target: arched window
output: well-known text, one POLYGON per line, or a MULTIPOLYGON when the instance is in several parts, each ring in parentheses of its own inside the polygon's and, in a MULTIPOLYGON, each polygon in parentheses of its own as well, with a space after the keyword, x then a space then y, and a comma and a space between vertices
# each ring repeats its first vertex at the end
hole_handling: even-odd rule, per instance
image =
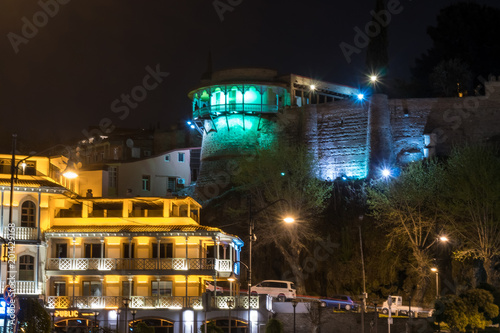
POLYGON ((143 318, 145 319, 140 319, 133 321, 133 320, 129 322, 129 326, 132 332, 141 322, 154 329, 154 333, 169 333, 173 332, 173 323, 167 320, 162 319, 150 318, 149 319, 143 318))
POLYGON ((26 201, 22 204, 21 211, 21 227, 28 227, 35 228, 36 226, 36 206, 34 202, 30 201, 26 201))
POLYGON ((34 281, 34 257, 30 255, 24 255, 19 257, 19 280, 22 281, 34 281))

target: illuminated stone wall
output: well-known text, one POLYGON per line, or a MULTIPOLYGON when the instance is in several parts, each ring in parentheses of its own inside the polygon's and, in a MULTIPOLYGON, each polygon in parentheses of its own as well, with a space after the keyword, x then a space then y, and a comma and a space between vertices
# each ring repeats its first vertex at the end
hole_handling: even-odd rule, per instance
POLYGON ((500 141, 500 82, 489 82, 487 86, 487 96, 459 98, 389 99, 384 95, 374 95, 371 100, 360 103, 349 99, 328 103, 286 108, 283 112, 263 118, 260 126, 261 130, 257 131, 258 117, 236 115, 228 117, 228 124, 225 117, 216 118, 214 123, 218 130, 204 135, 202 150, 202 167, 198 183, 201 187, 210 185, 210 189, 205 191, 205 196, 218 195, 230 182, 230 178, 237 168, 233 158, 245 155, 251 156, 256 148, 267 146, 278 138, 308 145, 318 161, 318 178, 331 181, 338 177, 345 176, 354 178, 377 177, 376 170, 384 166, 393 167, 434 155, 447 155, 455 145, 471 142, 500 141))
POLYGON ((369 151, 367 143, 368 139, 368 106, 349 100, 345 100, 326 104, 310 105, 304 108, 305 120, 305 141, 310 147, 318 161, 318 178, 326 180, 333 180, 343 175, 356 178, 363 178, 367 176, 369 151))

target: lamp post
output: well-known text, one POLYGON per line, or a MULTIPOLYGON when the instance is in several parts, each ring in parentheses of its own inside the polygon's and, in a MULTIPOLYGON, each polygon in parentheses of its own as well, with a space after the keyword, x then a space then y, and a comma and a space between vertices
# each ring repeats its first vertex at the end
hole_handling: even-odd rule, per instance
POLYGON ((118 333, 119 331, 119 319, 121 311, 122 310, 118 308, 116 311, 117 316, 116 321, 116 332, 118 333))
POLYGON ((295 299, 292 299, 293 313, 293 332, 296 333, 296 307, 299 301, 297 298, 293 298, 295 299))
MULTIPOLYGON (((13 230, 13 232, 8 231, 7 235, 3 235, 10 240, 9 245, 8 252, 12 251, 14 255, 15 255, 15 248, 16 232, 15 228, 10 227, 14 226, 13 221, 13 211, 14 189, 14 183, 18 178, 18 172, 20 164, 23 163, 23 167, 26 167, 25 161, 31 157, 36 156, 32 154, 20 160, 16 163, 16 152, 17 134, 12 134, 12 153, 10 173, 10 196, 9 209, 8 226, 7 230, 13 230)), ((10 264, 7 264, 6 269, 6 284, 16 285, 16 271, 10 271, 10 264)), ((71 179, 78 177, 74 171, 69 172, 69 156, 68 158, 68 166, 62 175, 66 178, 71 179)), ((51 150, 59 146, 63 146, 68 149, 68 153, 70 156, 71 151, 68 146, 58 144, 37 154, 51 150)), ((4 322, 4 332, 5 332, 9 319, 5 317, 4 322)), ((38 238, 40 238, 40 226, 38 226, 38 238)), ((10 319, 10 320, 14 322, 18 319, 15 317, 10 319)), ((35 281, 38 281, 38 275, 35 276, 35 281)), ((15 256, 14 256, 13 264, 15 264, 15 256)), ((6 241, 2 236, 2 240, 6 241)), ((15 293, 15 288, 12 292, 15 293)), ((5 229, 1 231, 4 232, 5 229)))
POLYGON ((124 298, 123 301, 122 301, 125 308, 124 314, 125 332, 128 332, 128 321, 127 323, 128 317, 127 319, 128 311, 129 301, 131 301, 127 298, 124 298))
MULTIPOLYGON (((252 245, 255 236, 254 233, 255 221, 254 223, 253 217, 272 206, 278 202, 282 201, 286 202, 289 207, 288 201, 284 199, 279 199, 271 203, 255 212, 252 211, 252 205, 251 196, 248 197, 249 215, 249 254, 248 277, 248 322, 249 332, 251 333, 251 309, 250 302, 251 298, 252 274, 252 245)), ((287 217, 283 220, 287 223, 293 223, 295 220, 291 217, 287 217)))
POLYGON ((50 331, 55 332, 55 325, 54 321, 55 317, 55 311, 51 311, 50 313, 52 320, 52 330, 50 331))
POLYGON ((231 321, 231 310, 233 307, 235 302, 234 301, 234 300, 231 295, 227 300, 227 304, 229 312, 228 311, 229 326, 228 333, 231 333, 232 324, 231 321))
MULTIPOLYGON (((363 242, 362 238, 361 225, 358 226, 359 231, 360 247, 361 260, 362 268, 363 292, 362 302, 361 321, 361 332, 363 333, 365 332, 364 317, 366 309, 366 300, 367 296, 366 291, 366 285, 365 268, 363 250, 363 242)), ((362 214, 359 218, 360 222, 361 222, 363 218, 362 214)))
POLYGON ((437 267, 432 267, 431 270, 433 272, 435 272, 436 280, 436 299, 440 298, 439 297, 439 272, 437 267))
POLYGON ((137 313, 137 310, 133 309, 135 310, 131 310, 131 313, 133 317, 132 328, 132 332, 135 332, 135 317, 137 313))
POLYGON ((95 311, 94 312, 94 328, 96 333, 98 332, 99 325, 98 325, 97 321, 97 317, 99 314, 99 312, 95 311))

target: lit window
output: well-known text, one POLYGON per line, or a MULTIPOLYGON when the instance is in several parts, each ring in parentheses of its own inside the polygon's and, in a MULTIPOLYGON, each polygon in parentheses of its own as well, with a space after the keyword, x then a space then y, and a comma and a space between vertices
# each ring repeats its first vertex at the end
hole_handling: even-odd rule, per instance
POLYGON ((54 296, 66 296, 66 282, 62 281, 55 281, 54 284, 54 296))
POLYGON ((142 178, 142 190, 145 191, 150 191, 151 189, 151 185, 150 176, 148 175, 143 175, 142 178))
POLYGON ((98 281, 83 281, 83 296, 102 296, 102 283, 98 281))
POLYGON ((151 285, 152 296, 158 296, 156 295, 165 296, 171 296, 172 290, 172 281, 153 281, 152 280, 151 285))
POLYGON ((112 188, 116 188, 117 186, 117 167, 115 166, 110 166, 109 168, 108 166, 109 182, 109 187, 112 188))
POLYGON ((178 155, 178 162, 179 162, 183 163, 185 160, 185 153, 183 153, 179 152, 178 155))

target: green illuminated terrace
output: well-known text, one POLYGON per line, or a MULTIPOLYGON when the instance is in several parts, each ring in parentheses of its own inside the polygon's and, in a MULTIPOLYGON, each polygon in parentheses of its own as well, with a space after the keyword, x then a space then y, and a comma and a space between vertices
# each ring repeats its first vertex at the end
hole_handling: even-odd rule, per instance
POLYGON ((216 85, 208 87, 202 87, 190 93, 193 103, 193 119, 211 119, 220 116, 232 114, 244 114, 255 115, 276 113, 286 106, 290 106, 290 95, 284 87, 267 85, 251 84, 231 84, 229 85, 216 85))

